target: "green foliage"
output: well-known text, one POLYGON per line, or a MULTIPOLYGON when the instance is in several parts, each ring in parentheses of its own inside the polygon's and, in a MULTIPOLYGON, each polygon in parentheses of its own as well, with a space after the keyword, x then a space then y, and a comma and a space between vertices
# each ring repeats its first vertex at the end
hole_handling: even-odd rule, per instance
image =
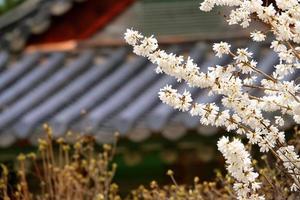
POLYGON ((21 3, 25 1, 26 0, 0 0, 0 15, 1 15, 14 8, 21 3))

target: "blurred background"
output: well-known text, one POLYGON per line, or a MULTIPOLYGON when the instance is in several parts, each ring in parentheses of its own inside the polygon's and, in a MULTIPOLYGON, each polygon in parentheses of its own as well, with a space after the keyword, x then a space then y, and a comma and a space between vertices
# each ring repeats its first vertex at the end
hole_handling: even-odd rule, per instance
MULTIPOLYGON (((215 147, 218 137, 226 131, 210 127, 201 126, 198 119, 176 111, 160 102, 157 95, 160 88, 167 84, 173 84, 180 92, 189 86, 177 82, 173 78, 156 74, 153 67, 146 59, 133 55, 130 48, 124 43, 123 35, 127 28, 134 28, 147 35, 156 35, 163 49, 177 54, 190 55, 203 71, 215 64, 224 65, 230 62, 230 57, 217 58, 211 52, 211 45, 216 41, 225 40, 231 43, 233 47, 247 47, 252 51, 263 71, 270 73, 278 60, 275 54, 267 49, 267 44, 250 43, 248 30, 243 30, 237 26, 227 27, 226 22, 227 10, 222 8, 208 13, 202 12, 198 9, 200 1, 190 0, 0 0, 0 157, 0 161, 13 164, 14 157, 21 151, 30 151, 36 148, 37 140, 42 134, 42 124, 47 123, 52 126, 54 136, 59 137, 70 131, 80 134, 89 134, 95 137, 99 145, 112 142, 116 131, 120 132, 120 140, 118 146, 116 160, 119 166, 115 180, 125 192, 142 184, 147 184, 154 179, 163 184, 170 181, 164 172, 172 168, 179 183, 191 183, 195 175, 206 181, 212 177, 214 168, 222 166, 222 159, 215 147)), ((215 102, 219 103, 220 97, 207 95, 207 91, 189 87, 194 99, 203 103, 215 102)), ((286 129, 292 124, 286 124, 286 129)))

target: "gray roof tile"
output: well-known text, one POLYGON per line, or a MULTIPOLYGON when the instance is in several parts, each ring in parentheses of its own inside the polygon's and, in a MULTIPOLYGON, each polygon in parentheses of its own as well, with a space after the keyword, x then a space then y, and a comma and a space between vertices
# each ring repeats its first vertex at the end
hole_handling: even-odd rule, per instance
POLYGON ((34 126, 41 122, 44 122, 48 117, 52 115, 60 109, 75 101, 82 93, 99 80, 100 80, 111 67, 121 63, 124 58, 126 54, 125 48, 120 50, 120 51, 111 56, 111 58, 106 62, 106 66, 98 66, 96 65, 92 67, 79 76, 63 88, 58 91, 44 102, 33 109, 21 118, 16 125, 16 131, 20 134, 18 135, 27 136, 29 132, 34 128, 34 126), (22 128, 26 126, 28 128, 22 128))
MULTIPOLYGON (((62 68, 47 79, 41 84, 32 90, 31 90, 23 97, 10 106, 6 107, 0 115, 0 129, 3 129, 15 122, 19 118, 28 111, 33 108, 44 100, 58 90, 64 85, 66 84, 80 73, 88 68, 92 60, 93 54, 90 52, 83 52, 82 55, 65 67, 62 68)), ((15 72, 14 68, 6 72, 8 73, 15 72)), ((8 80, 3 75, 0 80, 8 80)), ((23 66, 22 64, 18 66, 23 66)), ((32 56, 28 57, 31 58, 32 56)))
POLYGON ((34 69, 33 68, 32 72, 27 74, 19 79, 16 83, 11 85, 4 90, 0 95, 0 107, 4 107, 7 106, 17 100, 21 96, 33 88, 38 84, 42 82, 47 76, 58 69, 63 63, 64 55, 61 53, 54 53, 54 54, 50 56, 48 60, 46 62, 42 63, 34 69))
MULTIPOLYGON (((35 138, 35 131, 39 129, 44 122, 48 122, 52 125, 54 135, 59 136, 70 128, 82 132, 95 134, 99 141, 107 141, 114 131, 119 131, 133 140, 138 141, 149 136, 150 131, 162 132, 165 137, 172 139, 179 137, 188 129, 198 129, 202 131, 203 127, 199 125, 199 119, 177 111, 161 103, 157 96, 159 89, 166 84, 172 83, 178 90, 182 91, 188 86, 184 83, 178 83, 173 78, 154 73, 154 66, 145 59, 128 53, 128 49, 122 48, 107 48, 86 51, 40 54, 42 53, 25 54, 19 58, 4 52, 0 52, 0 65, 2 70, 0 74, 0 104, 3 108, 0 112, 0 131, 3 135, 14 134, 6 140, 10 142, 17 138, 35 138)), ((223 65, 231 60, 225 56, 220 59, 209 54, 207 50, 209 45, 201 43, 169 47, 169 52, 189 52, 189 54, 204 72, 209 67, 216 64, 223 65)), ((254 57, 259 61, 259 65, 262 71, 269 73, 273 70, 272 66, 278 62, 277 55, 254 43, 250 43, 247 47, 254 52, 254 57)), ((207 91, 196 88, 186 88, 191 91, 193 98, 200 102, 218 102, 220 97, 207 95, 207 91)), ((288 78, 297 78, 300 73, 296 73, 288 78)), ((260 92, 254 89, 253 92, 260 92)))
POLYGON ((37 63, 39 58, 40 58, 40 54, 38 53, 33 53, 35 54, 25 55, 24 55, 22 59, 17 63, 12 66, 10 66, 10 70, 7 70, 0 74, 0 91, 2 91, 8 87, 12 84, 19 78, 23 76, 31 70, 37 63))
POLYGON ((147 61, 143 58, 138 58, 132 62, 124 62, 124 64, 115 67, 113 63, 116 62, 116 55, 118 55, 119 59, 123 59, 125 55, 123 50, 121 56, 117 53, 110 58, 110 59, 103 67, 107 69, 114 67, 117 68, 107 76, 98 82, 78 99, 78 100, 68 106, 58 113, 51 121, 54 130, 54 134, 60 134, 64 132, 68 127, 69 123, 70 123, 77 119, 82 115, 82 111, 88 111, 102 101, 103 101, 111 95, 113 91, 122 85, 127 80, 137 72, 147 61))

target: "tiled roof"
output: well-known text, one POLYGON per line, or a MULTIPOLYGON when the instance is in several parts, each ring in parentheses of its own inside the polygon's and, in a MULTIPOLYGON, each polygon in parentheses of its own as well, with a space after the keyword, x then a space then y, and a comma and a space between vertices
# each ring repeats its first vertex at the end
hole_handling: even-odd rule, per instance
MULTIPOLYGON (((106 141, 111 139, 114 131, 119 131, 122 135, 126 135, 133 140, 138 141, 144 139, 154 132, 160 132, 169 139, 176 139, 185 133, 187 129, 197 129, 204 134, 215 131, 215 129, 201 127, 197 118, 192 117, 185 113, 178 112, 160 102, 157 96, 158 89, 167 84, 173 84, 182 91, 187 87, 184 83, 178 83, 173 78, 163 75, 158 75, 153 71, 154 67, 146 59, 132 55, 129 50, 123 47, 117 48, 101 48, 81 50, 71 52, 33 53, 14 56, 4 52, 0 52, 0 129, 2 135, 0 145, 6 145, 18 138, 28 138, 33 140, 39 132, 42 123, 48 122, 52 126, 55 136, 61 135, 70 129, 81 132, 95 134, 99 141, 106 141)), ((184 44, 166 47, 169 52, 188 54, 198 63, 202 70, 206 71, 208 66, 218 64, 223 65, 229 62, 230 58, 225 56, 220 59, 210 54, 210 44, 202 43, 184 44)), ((254 52, 262 71, 271 72, 274 64, 278 62, 277 55, 256 43, 246 45, 254 52)), ((202 102, 218 101, 218 96, 208 96, 206 91, 195 88, 190 88, 193 97, 202 102)), ((236 42, 236 46, 241 46, 242 43, 236 42)), ((292 78, 300 75, 296 74, 292 78)))
POLYGON ((7 49, 15 51, 21 50, 26 43, 28 37, 32 34, 39 34, 45 31, 51 25, 51 16, 58 16, 63 14, 69 10, 74 2, 81 2, 85 0, 27 0, 22 3, 12 10, 0 16, 0 45, 1 49, 7 49))

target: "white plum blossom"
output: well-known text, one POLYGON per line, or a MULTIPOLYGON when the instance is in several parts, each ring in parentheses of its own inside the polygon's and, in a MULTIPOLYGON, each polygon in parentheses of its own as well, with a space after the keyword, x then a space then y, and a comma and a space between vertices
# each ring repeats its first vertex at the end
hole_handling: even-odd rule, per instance
POLYGON ((279 126, 283 126, 284 124, 284 119, 280 116, 275 116, 275 123, 279 125, 279 126))
POLYGON ((249 58, 251 58, 253 53, 247 51, 249 50, 246 47, 245 49, 239 48, 236 53, 237 53, 235 57, 233 58, 235 59, 237 63, 248 62, 249 58))
POLYGON ((282 64, 278 64, 273 67, 276 69, 273 75, 273 76, 277 76, 280 80, 284 79, 284 77, 288 76, 286 75, 293 74, 295 72, 296 68, 296 66, 292 64, 284 64, 280 63, 282 64))
POLYGON ((214 6, 214 3, 211 1, 203 1, 205 2, 201 3, 200 7, 199 7, 201 10, 206 12, 211 11, 214 6))
POLYGON ((271 46, 270 47, 274 49, 275 52, 282 52, 287 51, 287 47, 283 44, 276 40, 275 40, 271 42, 271 46))
POLYGON ((211 11, 214 6, 226 6, 224 5, 231 6, 235 6, 240 5, 241 2, 237 0, 220 1, 213 0, 209 0, 207 1, 203 1, 200 5, 199 9, 206 12, 211 11))
POLYGON ((191 95, 189 91, 186 90, 182 93, 184 94, 179 95, 179 101, 175 107, 176 108, 180 110, 181 111, 188 111, 191 105, 192 99, 191 95))
POLYGON ((192 99, 190 92, 186 90, 183 93, 183 94, 178 93, 177 90, 172 88, 172 86, 168 85, 165 86, 165 87, 161 89, 159 93, 159 97, 161 100, 163 102, 172 106, 177 109, 181 110, 182 111, 188 111, 191 105, 192 99))
POLYGON ((294 146, 288 145, 289 146, 281 147, 277 150, 278 155, 282 161, 283 165, 287 170, 287 172, 291 175, 295 182, 291 187, 291 190, 294 191, 299 191, 299 187, 300 171, 300 160, 299 155, 296 154, 294 146))
POLYGON ((265 40, 266 39, 266 35, 264 34, 260 31, 253 31, 255 32, 251 32, 250 35, 253 40, 253 41, 260 42, 265 40))
POLYGON ((213 45, 213 49, 218 57, 222 57, 223 54, 229 54, 230 52, 230 47, 232 46, 225 42, 219 42, 221 43, 216 43, 213 45))
POLYGON ((294 183, 293 183, 291 187, 291 191, 295 191, 293 192, 299 191, 300 188, 294 183))
POLYGON ((283 10, 287 10, 295 6, 299 3, 297 0, 276 0, 276 4, 278 7, 279 8, 283 10))
POLYGON ((142 40, 143 36, 137 31, 135 31, 131 29, 127 29, 127 30, 124 35, 124 38, 127 43, 131 45, 136 45, 141 38, 142 40))
MULTIPOLYGON (((158 46, 157 41, 153 36, 149 37, 144 37, 140 44, 138 45, 134 45, 134 47, 133 52, 138 55, 145 56, 149 55, 151 53, 156 50, 158 46)), ((130 38, 129 35, 128 38, 130 38)), ((134 35, 136 35, 135 33, 134 35)))
POLYGON ((204 104, 196 103, 195 102, 192 106, 191 111, 190 109, 190 114, 193 116, 200 116, 204 114, 205 112, 204 110, 205 106, 204 104))
POLYGON ((175 89, 173 89, 171 85, 167 85, 164 88, 160 89, 159 96, 159 97, 163 103, 164 103, 172 105, 176 105, 177 104, 176 100, 177 102, 177 90, 175 89))
POLYGON ((292 110, 294 117, 293 115, 294 120, 298 123, 300 123, 300 103, 297 103, 292 106, 292 110))
POLYGON ((253 60, 249 61, 251 62, 243 62, 237 63, 238 68, 240 68, 242 73, 244 74, 248 74, 253 72, 253 68, 256 68, 257 64, 257 62, 253 60))
POLYGON ((293 111, 295 115, 300 115, 300 103, 297 103, 293 105, 293 111))

